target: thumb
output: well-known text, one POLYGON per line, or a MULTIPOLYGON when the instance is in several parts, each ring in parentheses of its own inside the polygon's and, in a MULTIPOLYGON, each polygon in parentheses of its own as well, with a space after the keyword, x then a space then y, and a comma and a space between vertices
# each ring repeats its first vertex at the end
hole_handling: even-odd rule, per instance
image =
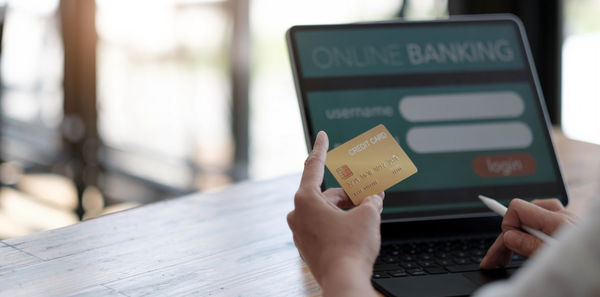
POLYGON ((361 201, 360 205, 356 208, 361 210, 361 212, 370 212, 372 216, 373 215, 379 217, 383 209, 383 198, 379 195, 375 194, 377 195, 372 195, 367 197, 361 201))
POLYGON ((541 240, 529 234, 516 230, 509 230, 504 233, 503 239, 505 246, 514 252, 523 256, 528 257, 537 251, 544 244, 541 240))

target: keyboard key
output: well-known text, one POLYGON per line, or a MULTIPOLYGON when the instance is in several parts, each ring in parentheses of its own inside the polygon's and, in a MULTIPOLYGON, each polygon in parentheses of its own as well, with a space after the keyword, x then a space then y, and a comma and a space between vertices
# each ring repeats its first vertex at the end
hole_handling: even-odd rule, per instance
POLYGON ((418 257, 422 260, 432 260, 433 256, 430 254, 423 254, 418 257))
POLYGON ((376 279, 387 278, 391 277, 386 273, 384 272, 374 272, 372 278, 376 279))
POLYGON ((404 268, 409 269, 411 269, 419 267, 417 264, 418 263, 412 262, 404 262, 401 264, 404 268))
POLYGON ((409 262, 414 261, 414 257, 409 255, 402 255, 400 258, 403 260, 401 261, 409 262))
POLYGON ((445 252, 435 253, 436 258, 445 259, 450 257, 450 254, 445 252))
POLYGON ((462 272, 475 271, 480 270, 480 268, 478 264, 468 264, 466 265, 457 265, 447 266, 445 267, 448 271, 453 272, 462 272))
POLYGON ((460 258, 464 258, 468 256, 466 252, 462 251, 456 251, 452 253, 455 257, 460 258))
POLYGON ((470 263, 470 261, 468 259, 464 258, 456 258, 454 259, 453 259, 456 264, 460 264, 461 265, 470 263))
POLYGON ((432 274, 440 274, 447 273, 447 270, 441 267, 429 267, 424 269, 427 273, 432 274))
POLYGON ((484 256, 486 252, 482 250, 478 249, 474 249, 476 250, 472 250, 471 253, 472 256, 484 256))
POLYGON ((403 277, 409 275, 403 270, 400 270, 396 271, 388 272, 389 275, 393 277, 403 277))
POLYGON ((402 268, 400 265, 396 264, 383 264, 381 265, 375 265, 373 270, 377 272, 384 271, 397 270, 402 268))
POLYGON ((451 260, 447 259, 439 259, 436 261, 439 265, 444 266, 449 266, 454 264, 451 260))
POLYGON ((408 273, 412 275, 426 275, 426 274, 422 269, 418 268, 419 269, 414 269, 408 270, 408 273))
POLYGON ((432 261, 423 261, 419 262, 419 264, 421 267, 429 267, 438 266, 432 261))

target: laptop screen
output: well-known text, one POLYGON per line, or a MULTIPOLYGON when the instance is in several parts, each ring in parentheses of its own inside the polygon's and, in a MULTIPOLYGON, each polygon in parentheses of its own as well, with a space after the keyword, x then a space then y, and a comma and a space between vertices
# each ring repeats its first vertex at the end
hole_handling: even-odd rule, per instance
MULTIPOLYGON (((416 165, 418 173, 388 189, 384 203, 383 220, 408 220, 445 217, 490 215, 477 198, 478 193, 506 202, 515 197, 529 199, 555 197, 566 203, 567 198, 549 134, 538 85, 518 23, 509 16, 487 20, 469 19, 414 23, 409 22, 312 26, 297 26, 290 29, 288 38, 307 138, 310 146, 317 132, 324 129, 328 134, 332 148, 379 124, 386 126, 416 165)), ((333 176, 326 170, 323 188, 340 187, 333 176)))

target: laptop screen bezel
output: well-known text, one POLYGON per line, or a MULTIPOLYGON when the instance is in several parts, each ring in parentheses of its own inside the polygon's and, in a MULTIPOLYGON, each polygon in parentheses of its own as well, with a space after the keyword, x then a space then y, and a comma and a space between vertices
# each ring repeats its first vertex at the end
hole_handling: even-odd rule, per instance
MULTIPOLYGON (((462 24, 488 24, 509 23, 514 27, 519 45, 529 71, 527 82, 532 86, 534 95, 537 99, 536 110, 540 115, 546 127, 543 131, 546 145, 551 157, 555 174, 555 180, 553 184, 562 193, 560 201, 565 205, 569 202, 565 185, 557 159, 551 134, 551 126, 531 53, 522 22, 515 15, 505 14, 500 15, 470 16, 454 16, 448 19, 431 21, 391 21, 367 23, 360 23, 325 25, 307 25, 293 26, 287 31, 286 36, 296 90, 302 118, 306 143, 309 151, 314 144, 314 139, 312 123, 307 107, 307 96, 302 84, 302 71, 298 54, 295 36, 297 32, 305 31, 359 29, 420 26, 438 26, 462 24)), ((394 222, 435 220, 459 218, 473 218, 491 216, 496 215, 482 206, 473 212, 451 214, 451 213, 427 216, 406 217, 382 216, 382 223, 394 222)), ((386 192, 386 196, 393 197, 395 192, 386 192)), ((431 193, 431 190, 423 190, 417 192, 431 193)), ((441 190, 439 195, 444 195, 445 190, 441 190)), ((531 191, 535 192, 535 189, 528 189, 531 191)))

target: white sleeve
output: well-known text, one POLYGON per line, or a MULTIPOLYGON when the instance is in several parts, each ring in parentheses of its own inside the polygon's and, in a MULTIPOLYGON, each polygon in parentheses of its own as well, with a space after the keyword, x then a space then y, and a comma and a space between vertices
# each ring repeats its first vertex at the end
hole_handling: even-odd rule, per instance
POLYGON ((526 265, 508 280, 494 283, 483 287, 474 294, 478 297, 511 296, 525 296, 529 297, 542 296, 546 297, 559 296, 600 296, 600 199, 595 199, 593 209, 575 226, 566 227, 557 232, 557 243, 539 250, 536 256, 529 260, 526 265))

